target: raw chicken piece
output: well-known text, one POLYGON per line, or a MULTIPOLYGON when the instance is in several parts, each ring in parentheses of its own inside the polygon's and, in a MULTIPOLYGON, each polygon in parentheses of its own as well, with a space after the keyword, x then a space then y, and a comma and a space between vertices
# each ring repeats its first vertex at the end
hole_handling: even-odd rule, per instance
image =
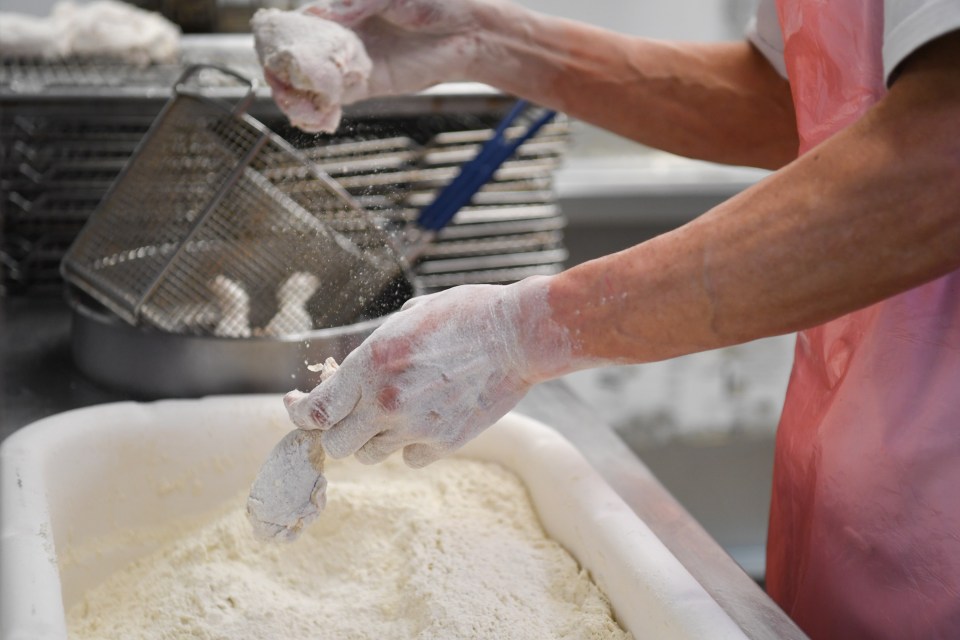
MULTIPOLYGON (((323 431, 295 429, 286 435, 272 450, 253 483, 247 503, 247 515, 256 536, 261 539, 292 542, 299 536, 303 528, 315 519, 326 505, 326 490, 327 482, 323 474, 323 464, 325 456, 320 437, 323 431)), ((328 358, 322 368, 320 377, 321 383, 333 375, 339 367, 333 358, 328 358)))
POLYGON ((291 542, 299 536, 303 528, 317 517, 326 504, 325 493, 327 482, 322 474, 325 455, 320 442, 321 432, 296 429, 287 434, 274 448, 253 483, 247 503, 247 514, 255 535, 261 539, 291 542))
POLYGON ((316 292, 320 285, 319 277, 307 272, 295 272, 279 288, 277 292, 278 311, 263 330, 263 334, 269 336, 282 336, 302 333, 313 329, 313 319, 306 307, 307 303, 316 292))
POLYGON ((372 70, 372 63, 361 41, 355 33, 335 23, 301 11, 283 11, 275 9, 263 9, 256 13, 251 22, 257 51, 267 82, 271 85, 276 102, 287 115, 294 126, 309 132, 334 132, 339 124, 342 113, 341 105, 349 102, 365 88, 372 70))

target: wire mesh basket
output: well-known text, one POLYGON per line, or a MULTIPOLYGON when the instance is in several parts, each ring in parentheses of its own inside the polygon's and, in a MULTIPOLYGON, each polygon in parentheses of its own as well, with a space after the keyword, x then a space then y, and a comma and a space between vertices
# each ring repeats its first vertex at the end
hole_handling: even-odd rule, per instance
POLYGON ((229 69, 200 65, 187 69, 174 86, 173 95, 64 257, 61 269, 64 278, 131 324, 152 326, 169 332, 241 337, 253 335, 287 335, 346 324, 393 310, 414 292, 406 263, 381 225, 327 174, 245 112, 254 94, 254 83, 229 69), (232 105, 216 98, 216 91, 203 91, 204 77, 212 73, 231 76, 249 88, 244 98, 232 105))

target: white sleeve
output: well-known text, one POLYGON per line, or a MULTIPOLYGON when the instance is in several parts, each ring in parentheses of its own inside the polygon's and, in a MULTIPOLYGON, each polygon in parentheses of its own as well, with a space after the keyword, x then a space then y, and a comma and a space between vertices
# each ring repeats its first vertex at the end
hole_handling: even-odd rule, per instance
POLYGON ((918 48, 938 37, 960 28, 960 2, 956 0, 884 0, 884 42, 882 51, 885 81, 889 85, 899 64, 918 48))
MULTIPOLYGON (((960 28, 960 2, 956 0, 884 0, 884 33, 882 53, 885 80, 889 85, 899 64, 918 48, 938 37, 960 28)), ((746 36, 771 64, 781 76, 787 77, 784 59, 784 45, 775 0, 760 0, 760 5, 747 27, 746 36)))
POLYGON ((786 78, 787 74, 784 56, 784 43, 775 0, 761 0, 756 13, 747 26, 746 37, 761 53, 781 76, 786 78))

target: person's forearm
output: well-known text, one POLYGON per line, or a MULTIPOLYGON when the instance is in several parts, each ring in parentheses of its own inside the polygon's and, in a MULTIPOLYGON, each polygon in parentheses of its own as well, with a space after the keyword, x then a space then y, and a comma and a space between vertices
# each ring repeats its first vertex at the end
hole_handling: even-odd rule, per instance
POLYGON ((496 3, 480 14, 482 53, 471 72, 475 78, 653 147, 691 157, 720 162, 778 168, 796 157, 797 139, 789 86, 749 43, 679 44, 632 37, 575 22, 531 12, 514 5, 496 3))
MULTIPOLYGON (((889 95, 866 117, 774 175, 684 227, 623 252, 583 264, 553 278, 549 297, 556 321, 569 329, 581 357, 632 362, 652 361, 810 327, 872 303, 960 268, 960 83, 960 74, 948 57, 918 72, 904 73, 889 95)), ((960 53, 960 42, 951 53, 960 53)))

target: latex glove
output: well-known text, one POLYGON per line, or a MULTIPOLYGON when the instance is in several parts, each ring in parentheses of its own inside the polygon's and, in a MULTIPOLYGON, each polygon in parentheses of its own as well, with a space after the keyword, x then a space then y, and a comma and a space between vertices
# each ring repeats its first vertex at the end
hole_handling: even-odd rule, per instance
POLYGON ((257 12, 251 21, 257 54, 264 69, 264 76, 271 88, 274 100, 294 125, 306 131, 335 131, 341 118, 341 105, 364 97, 372 65, 361 41, 353 32, 335 23, 302 12, 265 9, 257 12))
POLYGON ((508 412, 535 383, 571 370, 572 343, 567 331, 552 320, 548 296, 549 277, 536 277, 511 285, 475 285, 458 287, 408 302, 344 360, 337 374, 308 393, 292 392, 284 398, 292 420, 300 429, 323 429, 321 441, 329 456, 339 458, 354 454, 361 463, 377 463, 402 447, 405 462, 412 467, 421 467, 457 449, 508 412))
POLYGON ((497 0, 329 0, 308 5, 296 11, 260 10, 251 22, 259 57, 275 100, 294 125, 308 131, 334 131, 339 123, 342 106, 370 97, 414 92, 443 81, 468 79, 470 67, 481 57, 482 42, 479 13, 483 8, 493 6, 497 0))
POLYGON ((469 69, 481 53, 484 36, 480 16, 485 9, 500 4, 495 0, 324 0, 303 7, 305 12, 347 27, 359 36, 373 64, 373 70, 368 84, 366 97, 414 92, 444 81, 469 79, 469 69))

